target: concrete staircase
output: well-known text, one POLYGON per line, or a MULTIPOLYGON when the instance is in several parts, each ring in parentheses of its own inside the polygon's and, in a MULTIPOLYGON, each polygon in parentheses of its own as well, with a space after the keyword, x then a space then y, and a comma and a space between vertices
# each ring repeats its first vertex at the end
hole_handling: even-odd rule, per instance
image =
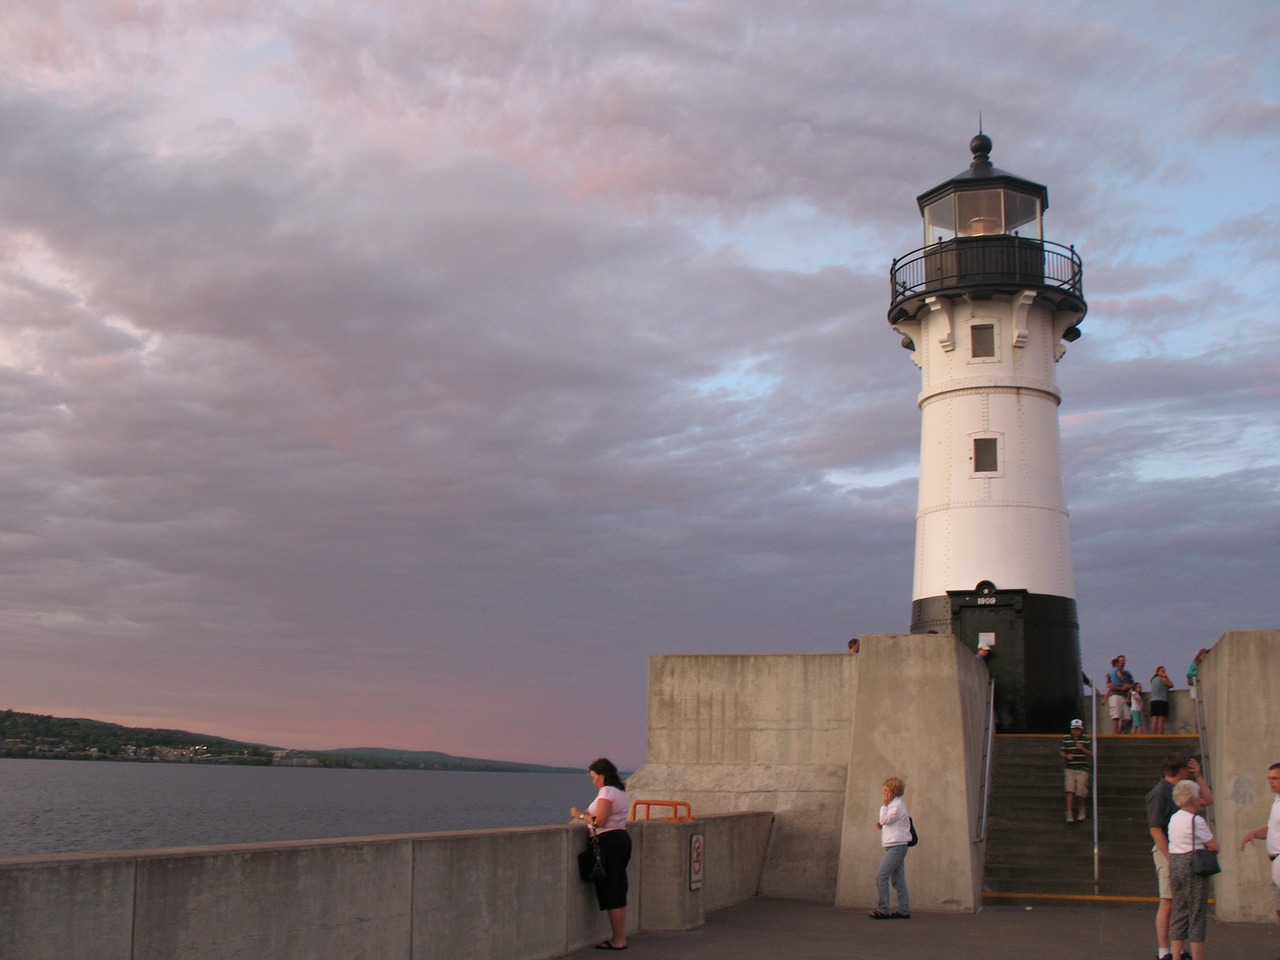
POLYGON ((1156 884, 1144 803, 1145 795, 1162 775, 1163 760, 1176 750, 1193 755, 1199 752, 1199 740, 1193 736, 1103 736, 1097 739, 1098 844, 1099 882, 1095 886, 1092 805, 1089 819, 1067 826, 1060 751, 1061 735, 998 735, 996 741, 988 822, 983 901, 997 903, 1019 898, 1068 901, 1081 898, 1112 897, 1156 900, 1156 884))

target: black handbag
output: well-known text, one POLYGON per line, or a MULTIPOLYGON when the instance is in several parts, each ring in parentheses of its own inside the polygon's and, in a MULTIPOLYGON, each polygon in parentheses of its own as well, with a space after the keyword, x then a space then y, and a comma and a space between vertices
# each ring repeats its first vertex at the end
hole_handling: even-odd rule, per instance
POLYGON ((915 828, 913 820, 909 817, 910 840, 908 842, 907 847, 913 847, 918 844, 919 838, 915 828))
MULTIPOLYGON (((1190 867, 1191 873, 1200 876, 1212 876, 1220 873, 1221 869, 1216 851, 1196 847, 1192 850, 1190 867)), ((1193 845, 1195 833, 1193 817, 1193 845)))
POLYGON ((603 880, 606 874, 598 837, 592 832, 588 840, 587 847, 578 854, 578 865, 580 876, 584 881, 591 882, 603 880))

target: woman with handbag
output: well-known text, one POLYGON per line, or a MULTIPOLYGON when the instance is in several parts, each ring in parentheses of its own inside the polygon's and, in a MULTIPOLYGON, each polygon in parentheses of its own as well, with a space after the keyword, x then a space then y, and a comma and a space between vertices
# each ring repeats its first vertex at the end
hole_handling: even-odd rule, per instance
POLYGON ((909 893, 906 881, 904 861, 909 847, 912 843, 912 824, 904 801, 905 785, 901 778, 891 777, 883 783, 883 804, 880 808, 876 826, 881 832, 881 841, 884 851, 882 861, 876 875, 877 895, 877 909, 869 914, 874 919, 910 919, 909 893), (898 910, 890 913, 890 883, 897 894, 898 910))
POLYGON ((589 772, 593 784, 598 790, 597 798, 584 810, 574 807, 570 809, 571 816, 587 823, 598 841, 604 868, 604 876, 594 880, 597 900, 600 910, 608 912, 611 931, 610 938, 598 943, 595 948, 601 950, 627 950, 626 931, 626 910, 628 886, 626 871, 631 856, 631 839, 625 828, 629 807, 624 784, 615 765, 606 758, 599 758, 590 765, 589 772))
POLYGON ((1203 960, 1207 923, 1207 906, 1210 888, 1209 875, 1196 871, 1205 869, 1196 863, 1198 853, 1210 851, 1216 855, 1219 847, 1204 817, 1198 814, 1202 806, 1198 784, 1192 780, 1184 780, 1174 785, 1172 799, 1180 809, 1170 817, 1168 828, 1169 856, 1169 877, 1172 900, 1172 912, 1170 924, 1170 938, 1175 960, 1188 956, 1182 949, 1189 940, 1191 960, 1203 960))

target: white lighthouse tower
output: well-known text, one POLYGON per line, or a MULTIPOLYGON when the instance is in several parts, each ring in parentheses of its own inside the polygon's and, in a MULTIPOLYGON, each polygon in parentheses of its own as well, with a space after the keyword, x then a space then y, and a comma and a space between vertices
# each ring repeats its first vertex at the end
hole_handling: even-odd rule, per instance
POLYGON ((997 169, 990 163, 991 140, 981 133, 969 143, 973 158, 969 169, 917 197, 924 222, 924 247, 893 261, 890 321, 921 373, 922 436, 911 632, 955 634, 976 651, 985 650, 996 685, 997 721, 1002 731, 1059 732, 1077 712, 1081 679, 1077 617, 1059 445, 1055 368, 1085 315, 1081 260, 1073 249, 1043 240, 1042 215, 1048 204, 1046 187, 997 169))

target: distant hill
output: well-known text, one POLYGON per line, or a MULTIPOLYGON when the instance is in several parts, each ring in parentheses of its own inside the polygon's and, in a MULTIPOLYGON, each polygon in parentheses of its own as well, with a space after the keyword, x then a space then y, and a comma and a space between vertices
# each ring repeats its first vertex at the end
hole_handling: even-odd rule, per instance
POLYGON ((337 767, 359 769, 400 769, 511 772, 582 772, 581 768, 559 767, 455 756, 435 751, 407 751, 369 747, 314 751, 291 750, 178 730, 127 727, 118 724, 82 718, 62 718, 0 709, 0 757, 157 762, 219 763, 337 767))
POLYGON ((0 756, 54 759, 83 759, 176 762, 229 762, 270 765, 273 755, 271 747, 177 730, 127 727, 118 724, 82 718, 62 718, 0 709, 0 756))
POLYGON ((439 770, 461 770, 503 772, 584 773, 584 768, 561 767, 456 756, 434 751, 408 751, 369 747, 360 747, 308 752, 312 756, 323 760, 327 758, 339 758, 349 760, 351 766, 385 767, 408 769, 439 770))

